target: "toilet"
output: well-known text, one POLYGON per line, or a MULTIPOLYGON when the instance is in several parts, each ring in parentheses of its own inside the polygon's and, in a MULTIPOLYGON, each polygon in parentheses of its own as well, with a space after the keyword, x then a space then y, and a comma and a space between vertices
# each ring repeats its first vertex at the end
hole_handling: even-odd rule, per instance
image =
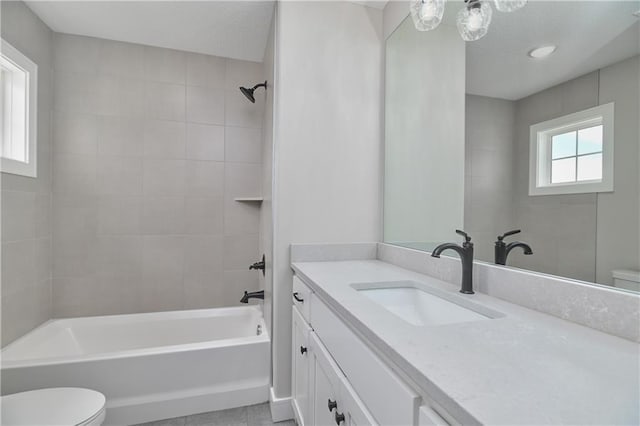
POLYGON ((636 291, 640 291, 640 271, 628 270, 616 270, 612 271, 614 286, 618 288, 636 291))
POLYGON ((98 426, 103 423, 105 416, 105 397, 102 393, 88 389, 67 387, 69 388, 52 388, 21 392, 0 397, 0 411, 1 415, 0 422, 3 426, 32 426, 36 425, 59 426, 98 426))

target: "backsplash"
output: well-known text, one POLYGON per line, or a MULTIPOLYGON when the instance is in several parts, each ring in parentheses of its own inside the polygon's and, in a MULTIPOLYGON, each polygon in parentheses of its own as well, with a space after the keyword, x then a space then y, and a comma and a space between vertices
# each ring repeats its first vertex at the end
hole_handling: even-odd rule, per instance
MULTIPOLYGON (((506 268, 482 262, 475 262, 473 280, 476 291, 528 308, 629 340, 640 342, 640 295, 554 276, 512 268, 506 268)), ((428 252, 377 242, 377 249, 373 249, 374 243, 359 243, 355 244, 291 244, 291 262, 306 262, 352 260, 379 260, 454 284, 459 285, 461 278, 461 266, 458 258, 449 257, 433 258, 428 252)))
POLYGON ((258 289, 258 275, 247 266, 258 258, 259 205, 247 205, 234 201, 234 197, 253 197, 261 195, 261 132, 264 102, 263 92, 257 94, 256 104, 248 103, 237 87, 264 80, 262 64, 94 38, 56 34, 54 42, 53 218, 53 317, 66 317, 237 305, 243 291, 258 289))
MULTIPOLYGON (((633 341, 640 341, 640 295, 555 276, 512 268, 506 268, 482 262, 475 262, 473 279, 476 290, 494 297, 573 322, 633 341)), ((404 268, 432 276, 457 285, 461 278, 461 266, 458 258, 444 256, 439 259, 432 258, 429 253, 381 243, 378 246, 377 258, 404 268)))

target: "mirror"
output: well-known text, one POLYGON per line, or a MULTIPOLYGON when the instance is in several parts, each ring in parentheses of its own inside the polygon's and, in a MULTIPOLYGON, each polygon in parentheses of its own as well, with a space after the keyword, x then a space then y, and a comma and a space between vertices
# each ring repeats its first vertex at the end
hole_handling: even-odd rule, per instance
POLYGON ((386 39, 384 230, 384 242, 430 251, 440 242, 461 242, 454 229, 463 229, 473 237, 476 260, 494 263, 496 238, 513 229, 522 232, 504 237, 505 244, 520 241, 530 245, 533 254, 525 256, 526 246, 514 247, 508 254, 505 265, 635 291, 640 290, 640 199, 639 151, 640 47, 639 1, 530 1, 524 8, 508 14, 495 11, 487 35, 479 40, 464 43, 456 28, 455 15, 463 3, 448 1, 442 24, 433 31, 417 31, 410 16, 386 39), (535 59, 534 48, 554 46, 550 55, 535 59))

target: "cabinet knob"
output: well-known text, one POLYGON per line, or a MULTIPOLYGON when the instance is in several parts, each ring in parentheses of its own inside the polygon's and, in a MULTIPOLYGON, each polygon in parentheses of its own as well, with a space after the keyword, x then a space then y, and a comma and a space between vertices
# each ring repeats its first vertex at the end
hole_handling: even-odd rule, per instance
POLYGON ((303 346, 301 346, 300 349, 301 354, 303 355, 307 352, 307 348, 303 346))
POLYGON ((333 401, 330 399, 328 399, 328 409, 330 412, 334 409, 337 409, 337 401, 333 401))
POLYGON ((297 301, 301 303, 305 302, 303 301, 305 300, 301 298, 297 295, 299 294, 298 292, 294 292, 293 294, 293 298, 297 301))
POLYGON ((342 413, 338 413, 336 410, 335 418, 336 424, 339 425, 343 422, 344 422, 345 418, 344 414, 342 413))

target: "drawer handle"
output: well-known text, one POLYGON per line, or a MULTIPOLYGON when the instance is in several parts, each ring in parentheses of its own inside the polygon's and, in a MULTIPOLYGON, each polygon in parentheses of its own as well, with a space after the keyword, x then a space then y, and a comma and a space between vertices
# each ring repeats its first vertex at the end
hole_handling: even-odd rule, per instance
POLYGON ((328 409, 330 412, 334 409, 337 409, 337 401, 333 401, 330 399, 328 399, 328 409))
POLYGON ((343 413, 338 413, 336 410, 335 418, 336 424, 339 425, 343 422, 345 421, 345 417, 343 413))
POLYGON ((294 299, 299 302, 302 303, 304 302, 304 299, 300 298, 298 295, 299 293, 298 292, 294 292, 293 295, 294 299))
POLYGON ((307 352, 307 348, 303 346, 301 346, 300 349, 301 354, 303 355, 307 352))

